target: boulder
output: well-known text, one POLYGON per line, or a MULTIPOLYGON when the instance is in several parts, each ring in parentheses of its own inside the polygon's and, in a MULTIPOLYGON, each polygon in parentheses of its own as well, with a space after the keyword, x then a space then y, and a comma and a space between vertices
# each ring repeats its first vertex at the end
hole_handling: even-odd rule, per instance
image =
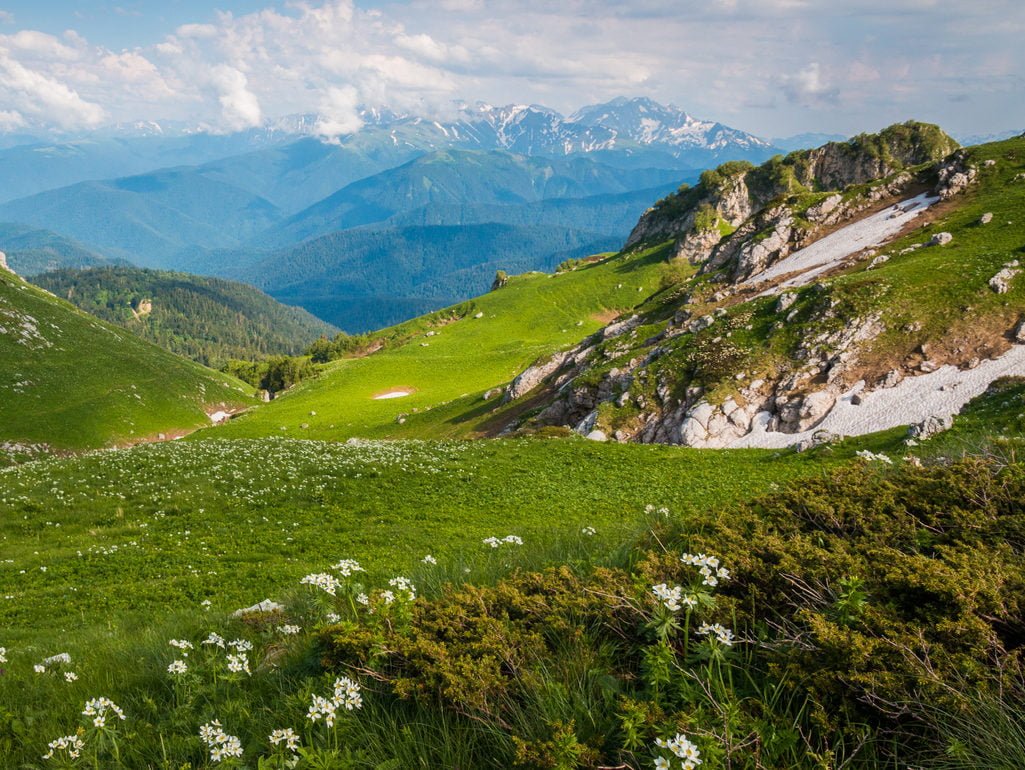
POLYGON ((952 234, 948 232, 941 232, 935 234, 930 240, 927 245, 930 246, 945 246, 953 240, 952 234))
POLYGON ((798 295, 794 292, 785 292, 780 295, 775 308, 777 314, 781 314, 787 311, 798 299, 798 295))
POLYGON ((528 368, 515 378, 508 388, 506 395, 506 401, 517 399, 527 393, 560 368, 570 355, 568 352, 561 352, 553 355, 546 361, 528 368))
POLYGON ((1014 279, 1020 272, 1017 266, 1017 260, 1012 263, 1009 263, 989 280, 988 285, 995 292, 999 294, 1003 294, 1008 292, 1010 288, 1010 281, 1014 279))
POLYGON ((983 225, 987 224, 991 222, 993 218, 993 214, 990 212, 985 212, 980 218, 979 223, 983 225))
POLYGON ((910 426, 908 432, 908 438, 917 441, 925 440, 937 434, 950 429, 954 423, 954 417, 951 415, 933 415, 920 422, 910 426))
POLYGON ((607 436, 603 431, 595 429, 589 432, 586 436, 588 440, 600 442, 605 442, 608 440, 607 436))
POLYGON ((1016 343, 1021 344, 1025 344, 1025 319, 1022 319, 1018 324, 1013 333, 1013 338, 1016 343))
POLYGON ((268 612, 275 612, 284 611, 285 606, 268 599, 266 599, 249 607, 240 609, 232 613, 232 617, 240 617, 249 614, 268 612))

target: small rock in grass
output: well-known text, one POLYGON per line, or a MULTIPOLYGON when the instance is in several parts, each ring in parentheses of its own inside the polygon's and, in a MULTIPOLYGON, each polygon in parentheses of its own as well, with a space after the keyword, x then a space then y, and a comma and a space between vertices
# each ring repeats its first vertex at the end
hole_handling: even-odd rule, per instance
POLYGON ((608 441, 606 434, 602 431, 596 429, 587 434, 586 438, 591 441, 604 442, 608 441))
POLYGON ((1019 344, 1025 344, 1025 319, 1019 322, 1019 323, 1014 331, 1013 337, 1015 342, 1019 344))
POLYGON ((990 212, 986 212, 981 216, 979 221, 981 225, 987 224, 992 221, 994 215, 990 212))
POLYGON ((927 245, 931 246, 942 246, 950 243, 953 239, 952 233, 947 232, 935 233, 927 245))

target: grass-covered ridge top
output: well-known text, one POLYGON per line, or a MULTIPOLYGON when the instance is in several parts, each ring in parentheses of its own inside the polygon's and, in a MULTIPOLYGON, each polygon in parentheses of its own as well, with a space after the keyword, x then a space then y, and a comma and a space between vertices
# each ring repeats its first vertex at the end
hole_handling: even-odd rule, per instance
POLYGON ((3 391, 0 400, 0 443, 7 443, 14 454, 42 445, 54 450, 78 450, 155 439, 159 433, 171 435, 211 424, 208 414, 220 410, 232 411, 253 403, 250 389, 238 381, 171 354, 122 329, 99 320, 6 271, 0 270, 0 369, 3 391))

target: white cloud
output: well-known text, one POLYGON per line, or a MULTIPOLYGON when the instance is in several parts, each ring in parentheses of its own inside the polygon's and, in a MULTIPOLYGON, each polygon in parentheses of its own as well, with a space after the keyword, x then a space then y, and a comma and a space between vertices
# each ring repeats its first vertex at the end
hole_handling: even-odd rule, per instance
POLYGON ((26 67, 0 47, 0 101, 15 108, 23 115, 29 115, 43 122, 53 123, 63 128, 92 127, 100 125, 106 117, 106 113, 99 105, 84 100, 76 91, 54 78, 26 67))
POLYGON ((354 133, 364 126, 358 112, 359 102, 359 93, 351 86, 339 87, 331 87, 327 89, 318 105, 319 118, 315 126, 315 130, 318 135, 329 141, 337 141, 342 136, 354 133))
POLYGON ((257 126, 262 123, 262 115, 259 101, 254 93, 248 89, 248 82, 245 74, 235 68, 225 65, 218 65, 211 71, 211 82, 218 93, 218 100, 222 108, 223 127, 235 131, 257 126))
POLYGON ((0 110, 0 131, 11 131, 16 129, 25 127, 27 124, 23 116, 18 112, 14 110, 0 110))
POLYGON ((782 76, 781 81, 784 92, 791 102, 806 105, 813 105, 817 103, 835 103, 838 98, 838 89, 827 82, 823 76, 819 62, 811 62, 796 73, 782 76))

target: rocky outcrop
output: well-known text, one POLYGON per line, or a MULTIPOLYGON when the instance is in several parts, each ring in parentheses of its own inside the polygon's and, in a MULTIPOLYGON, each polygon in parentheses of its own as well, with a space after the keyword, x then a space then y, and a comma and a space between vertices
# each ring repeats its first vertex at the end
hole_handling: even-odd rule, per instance
POLYGON ((556 353, 545 361, 527 368, 516 377, 509 386, 506 392, 506 401, 517 399, 532 390, 563 365, 571 355, 570 351, 556 353))
POLYGON ((1018 260, 1013 260, 1004 265, 1004 267, 989 280, 988 285, 993 291, 999 294, 1003 294, 1008 292, 1010 288, 1010 283, 1021 271, 1018 260))
POLYGON ((944 246, 950 243, 953 239, 953 235, 947 231, 934 234, 927 245, 930 246, 944 246))
POLYGON ((979 170, 968 162, 968 154, 966 150, 959 150, 944 162, 937 171, 938 182, 935 193, 943 200, 947 200, 959 194, 963 193, 976 178, 979 170))
POLYGON ((954 417, 950 415, 934 415, 923 421, 910 426, 908 433, 908 438, 915 441, 927 440, 933 436, 950 429, 954 423, 954 417))

